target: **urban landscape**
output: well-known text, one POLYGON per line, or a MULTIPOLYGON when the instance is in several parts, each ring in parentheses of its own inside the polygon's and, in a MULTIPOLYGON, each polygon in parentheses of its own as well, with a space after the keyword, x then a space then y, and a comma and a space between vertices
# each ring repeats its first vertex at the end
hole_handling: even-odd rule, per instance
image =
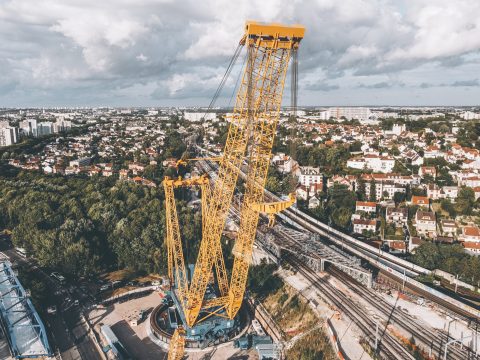
POLYGON ((219 11, 213 18, 194 6, 190 13, 170 3, 144 3, 134 11, 131 4, 75 5, 44 4, 33 10, 28 0, 13 0, 0 5, 0 31, 16 28, 19 36, 0 46, 0 63, 5 63, 5 84, 0 79, 0 359, 118 360, 137 359, 243 360, 480 359, 480 67, 480 5, 464 0, 457 4, 422 1, 414 5, 375 1, 354 1, 342 6, 320 1, 314 4, 274 4, 299 15, 278 15, 267 7, 237 10, 246 18, 238 19, 233 9, 219 11), (162 62, 153 64, 151 48, 141 42, 168 33, 162 62), (338 40, 304 11, 305 7, 331 26, 346 27, 338 40), (15 59, 35 50, 43 40, 42 64, 15 59), (182 30, 167 17, 173 13, 193 17, 182 30), (467 27, 433 21, 448 14, 467 27), (387 28, 394 45, 385 46, 379 35, 387 28), (65 58, 48 57, 61 47, 65 58), (200 24, 218 24, 216 33, 200 24), (33 68, 29 82, 24 79, 28 66, 33 68), (25 9, 17 19, 11 16, 17 9, 25 9), (260 21, 247 20, 260 11, 260 21), (107 17, 112 10, 118 18, 113 21, 107 17), (182 49, 173 56, 171 47, 182 49))

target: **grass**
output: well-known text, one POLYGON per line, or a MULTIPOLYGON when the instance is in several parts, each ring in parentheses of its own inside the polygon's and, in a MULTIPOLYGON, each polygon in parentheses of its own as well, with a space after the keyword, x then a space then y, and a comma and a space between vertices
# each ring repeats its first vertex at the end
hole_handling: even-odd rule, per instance
MULTIPOLYGON (((140 275, 136 272, 132 270, 128 269, 124 269, 115 271, 101 275, 101 279, 108 282, 120 281, 125 282, 131 281, 135 281, 140 284, 157 280, 161 280, 163 278, 159 275, 155 274, 140 275)), ((112 290, 107 290, 102 293, 102 297, 106 299, 113 296, 117 296, 137 288, 137 287, 125 285, 124 286, 116 288, 112 290)))
POLYGON ((320 321, 309 306, 307 302, 298 295, 295 289, 284 283, 281 288, 274 293, 266 297, 263 304, 274 320, 284 332, 286 340, 291 340, 294 336, 299 335, 299 338, 287 352, 287 359, 292 359, 311 360, 318 359, 331 360, 336 359, 335 352, 330 343, 324 327, 319 327, 315 330, 309 331, 313 328, 317 327, 320 321), (305 333, 305 337, 301 335, 305 333))
POLYGON ((284 284, 278 291, 266 298, 263 304, 273 318, 284 332, 287 340, 315 326, 319 322, 315 315, 306 302, 300 299, 293 288, 285 284, 284 284))
POLYGON ((288 359, 315 360, 319 359, 326 360, 331 360, 338 359, 323 328, 318 329, 309 333, 296 342, 293 347, 286 351, 286 357, 288 359))

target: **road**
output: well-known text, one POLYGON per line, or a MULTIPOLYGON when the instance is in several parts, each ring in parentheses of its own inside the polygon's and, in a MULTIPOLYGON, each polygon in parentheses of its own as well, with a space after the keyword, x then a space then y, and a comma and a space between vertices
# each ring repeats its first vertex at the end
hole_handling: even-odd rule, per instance
POLYGON ((64 288, 57 282, 52 279, 48 274, 35 264, 33 260, 24 257, 20 255, 11 247, 4 247, 3 252, 9 259, 12 265, 34 270, 36 275, 46 284, 52 292, 63 291, 63 293, 56 297, 57 306, 58 312, 54 315, 41 316, 49 332, 49 339, 52 343, 52 348, 57 348, 57 357, 66 360, 103 360, 90 336, 88 334, 88 328, 85 322, 81 320, 81 313, 83 304, 80 301, 80 306, 73 306, 66 310, 62 310, 62 304, 64 300, 64 294, 68 294, 73 300, 79 299, 80 290, 74 286, 71 291, 64 288))

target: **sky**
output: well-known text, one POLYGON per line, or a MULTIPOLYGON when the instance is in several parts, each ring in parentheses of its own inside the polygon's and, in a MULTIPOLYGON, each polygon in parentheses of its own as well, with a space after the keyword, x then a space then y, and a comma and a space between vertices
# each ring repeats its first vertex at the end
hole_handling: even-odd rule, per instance
MULTIPOLYGON (((306 33, 299 50, 299 75, 298 104, 307 106, 356 105, 480 105, 480 0, 264 0, 260 1, 184 0, 0 0, 0 107, 97 106, 208 106, 241 37, 245 20, 305 25, 306 33)), ((217 105, 229 105, 242 61, 239 60, 217 105)), ((285 91, 285 104, 289 102, 289 87, 285 91)))

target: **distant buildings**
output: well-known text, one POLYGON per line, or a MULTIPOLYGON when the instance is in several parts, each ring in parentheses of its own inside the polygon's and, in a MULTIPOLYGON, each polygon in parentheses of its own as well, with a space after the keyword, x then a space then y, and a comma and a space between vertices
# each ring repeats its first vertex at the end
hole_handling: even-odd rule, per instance
POLYGON ((466 111, 463 115, 464 120, 476 120, 480 119, 480 113, 475 113, 470 111, 466 111))
POLYGON ((185 111, 183 115, 184 118, 189 121, 194 122, 198 122, 204 120, 212 120, 216 119, 217 115, 217 113, 211 112, 206 112, 208 113, 202 112, 189 112, 185 111))
POLYGON ((68 131, 71 129, 72 125, 71 121, 66 121, 59 118, 56 122, 46 121, 37 123, 37 119, 28 119, 20 121, 19 120, 18 127, 9 126, 8 121, 0 121, 0 146, 9 146, 19 141, 20 137, 25 136, 31 136, 36 137, 48 135, 55 133, 68 131))
POLYGON ((0 122, 0 146, 8 146, 13 144, 17 142, 18 140, 18 128, 13 127, 9 126, 8 122, 4 121, 5 122, 0 122))
POLYGON ((326 111, 321 113, 322 117, 326 120, 331 118, 338 119, 344 118, 348 120, 354 120, 352 119, 362 120, 366 120, 370 117, 371 113, 370 108, 360 107, 331 107, 326 111))

